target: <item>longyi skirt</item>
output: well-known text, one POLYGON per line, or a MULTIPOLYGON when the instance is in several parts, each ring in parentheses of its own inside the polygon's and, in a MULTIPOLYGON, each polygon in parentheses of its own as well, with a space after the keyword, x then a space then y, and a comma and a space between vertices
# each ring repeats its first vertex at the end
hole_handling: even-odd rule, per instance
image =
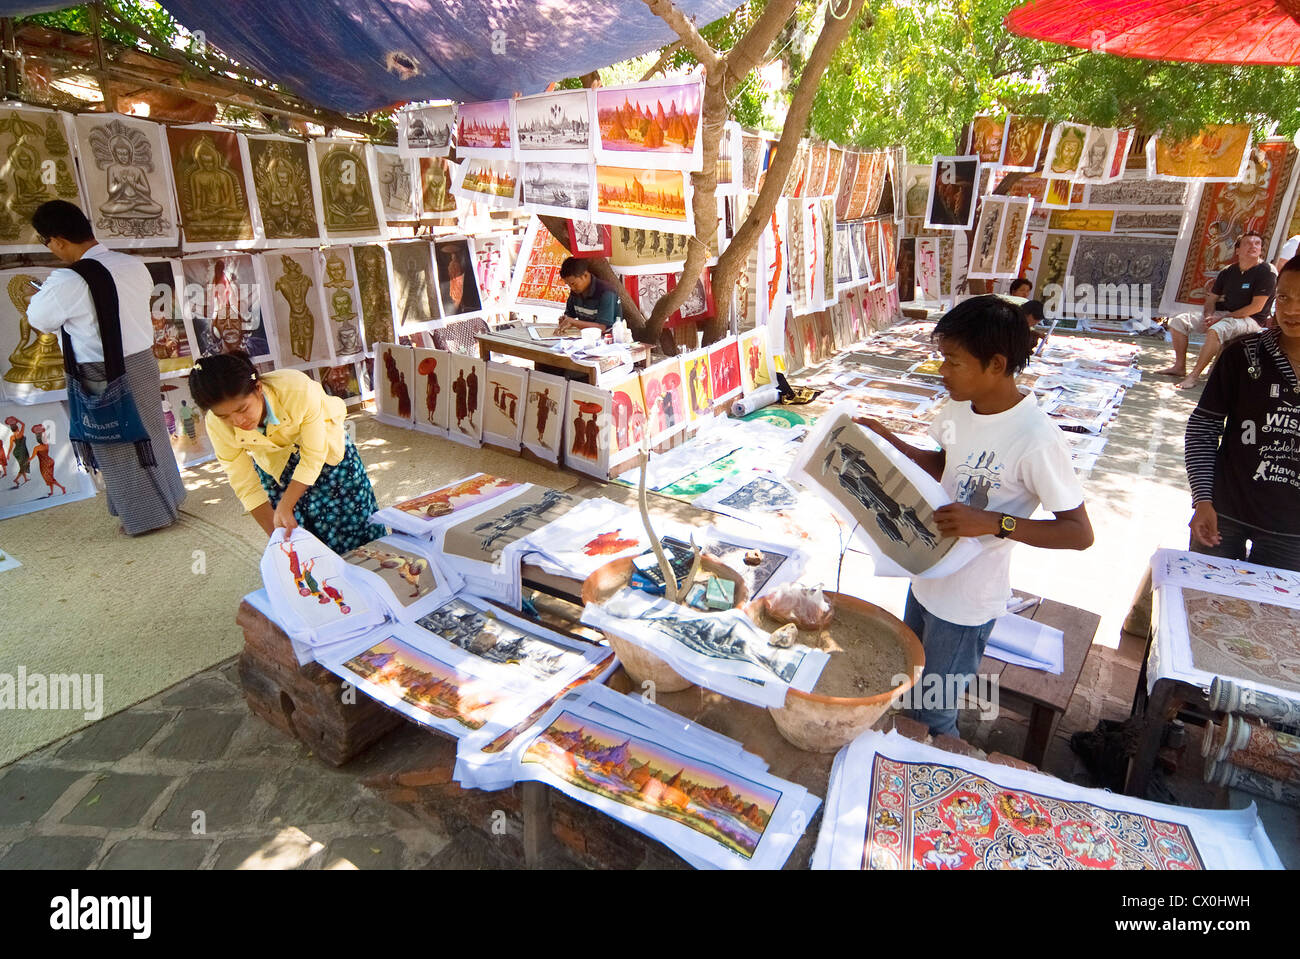
MULTIPOLYGON (((370 522, 369 518, 378 508, 375 495, 358 452, 351 438, 345 436, 345 455, 336 466, 324 465, 317 480, 298 502, 293 514, 299 524, 340 555, 377 538, 387 535, 389 531, 386 526, 370 522)), ((299 454, 295 451, 290 457, 279 479, 275 479, 255 464, 262 487, 267 493, 273 508, 277 506, 291 481, 299 460, 299 454)))

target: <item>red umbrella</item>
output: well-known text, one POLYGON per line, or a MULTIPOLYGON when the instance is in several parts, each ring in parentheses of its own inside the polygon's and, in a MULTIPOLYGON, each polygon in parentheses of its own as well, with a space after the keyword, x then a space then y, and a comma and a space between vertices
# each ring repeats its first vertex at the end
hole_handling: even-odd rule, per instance
POLYGON ((437 361, 435 357, 427 357, 421 360, 416 371, 421 375, 429 375, 435 372, 437 361))
POLYGON ((575 403, 581 413, 593 415, 601 413, 604 408, 601 403, 576 400, 575 403))
POLYGON ((1300 65, 1300 0, 1071 0, 1033 0, 1011 11, 1004 20, 1009 30, 1023 36, 1132 58, 1245 65, 1300 65))

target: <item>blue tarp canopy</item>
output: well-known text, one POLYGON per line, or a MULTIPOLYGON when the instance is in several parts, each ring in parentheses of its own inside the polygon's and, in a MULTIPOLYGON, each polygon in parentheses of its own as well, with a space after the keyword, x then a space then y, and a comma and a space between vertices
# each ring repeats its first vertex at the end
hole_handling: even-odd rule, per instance
MULTIPOLYGON (((348 113, 364 113, 407 101, 434 99, 478 101, 543 91, 549 83, 645 54, 675 41, 675 33, 640 0, 291 0, 162 0, 162 5, 191 32, 202 31, 208 43, 313 103, 348 113)), ((702 27, 740 6, 742 0, 677 0, 677 7, 702 27)))

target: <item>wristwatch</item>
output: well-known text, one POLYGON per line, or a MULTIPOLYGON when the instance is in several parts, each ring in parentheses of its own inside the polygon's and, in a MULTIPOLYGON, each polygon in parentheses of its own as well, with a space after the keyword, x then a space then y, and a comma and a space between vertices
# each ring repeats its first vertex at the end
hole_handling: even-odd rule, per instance
POLYGON ((1016 517, 1004 514, 1000 517, 999 530, 996 534, 997 538, 1006 538, 1016 531, 1016 517))

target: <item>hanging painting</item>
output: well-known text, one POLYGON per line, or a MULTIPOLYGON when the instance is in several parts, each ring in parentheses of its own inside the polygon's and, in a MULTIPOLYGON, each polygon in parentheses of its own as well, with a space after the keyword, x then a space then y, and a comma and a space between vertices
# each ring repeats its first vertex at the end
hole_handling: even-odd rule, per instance
POLYGON ((1074 178, 1076 182, 1094 183, 1107 182, 1112 178, 1111 173, 1119 143, 1119 131, 1113 128, 1089 127, 1080 162, 1074 178))
POLYGON ((589 164, 593 162, 592 143, 592 92, 584 89, 560 91, 518 98, 514 101, 515 115, 515 157, 522 161, 559 161, 589 164))
MULTIPOLYGON (((521 165, 508 160, 476 158, 454 165, 452 191, 458 197, 498 209, 514 209, 521 204, 520 179, 521 165)), ((454 211, 455 205, 453 200, 450 205, 454 211)))
MULTIPOLYGON (((1126 319, 1141 316, 1151 318, 1159 308, 1170 272, 1176 241, 1149 237, 1079 236, 1070 269, 1077 290, 1108 291, 1095 305, 1095 313, 1126 319)), ((1076 296, 1075 309, 1084 313, 1088 298, 1081 294, 1076 296)))
POLYGON ((414 425, 417 430, 439 436, 447 436, 450 420, 450 410, 453 403, 453 395, 450 389, 450 354, 443 350, 416 348, 414 352, 414 386, 412 394, 414 425))
POLYGON ((485 442, 512 450, 520 449, 528 390, 529 372, 528 368, 489 362, 486 366, 486 385, 484 393, 483 438, 485 442))
POLYGON ((466 237, 448 236, 437 240, 434 244, 434 251, 440 308, 444 319, 467 319, 481 315, 482 305, 475 270, 474 258, 470 249, 469 241, 466 237))
POLYGON ((0 520, 91 497, 96 493, 90 477, 79 468, 69 437, 67 413, 63 403, 44 403, 36 405, 0 404, 0 520))
POLYGON ((1008 118, 1004 116, 976 115, 970 123, 967 154, 977 155, 982 164, 996 164, 1000 162, 1003 155, 1008 118))
POLYGON ((1253 230, 1269 238, 1277 226, 1284 195, 1291 180, 1296 158, 1296 149, 1289 141, 1266 141, 1248 151, 1245 173, 1238 183, 1208 183, 1203 188, 1194 226, 1176 297, 1178 303, 1198 304, 1203 301, 1206 287, 1220 271, 1235 261, 1235 242, 1245 232, 1253 230))
POLYGON ((1236 182, 1246 175, 1251 161, 1252 131, 1248 124, 1209 125, 1190 138, 1179 140, 1157 134, 1147 141, 1147 168, 1152 178, 1163 179, 1196 180, 1202 182, 1236 182))
POLYGON ((1005 171, 1032 172, 1037 169, 1039 156, 1046 127, 1046 119, 1040 116, 1010 115, 1007 121, 1006 135, 1003 139, 1001 156, 998 160, 1005 171))
POLYGON ((407 156, 446 157, 454 141, 453 132, 456 125, 456 104, 441 106, 419 107, 406 107, 398 111, 398 150, 407 156))
POLYGON ((611 227, 601 223, 599 228, 611 230, 611 243, 610 264, 622 273, 662 272, 666 270, 680 270, 684 265, 687 249, 691 238, 689 234, 624 226, 611 227))
POLYGON ((562 162, 529 162, 521 165, 520 179, 521 191, 521 205, 531 212, 569 218, 577 215, 584 218, 593 212, 594 182, 594 169, 590 164, 562 162))
POLYGON ((993 274, 999 277, 1016 277, 1020 275, 1021 258, 1024 249, 1025 239, 1034 202, 1031 198, 1006 198, 1005 203, 1005 212, 1000 230, 997 253, 993 274))
MULTIPOLYGON (((582 258, 607 257, 612 254, 612 235, 615 229, 605 224, 599 224, 591 221, 569 219, 567 223, 569 232, 571 255, 582 258)), ((617 228, 624 231, 628 228, 617 228)))
POLYGON ((648 368, 640 374, 642 393, 647 419, 649 442, 654 445, 676 434, 685 428, 688 418, 680 357, 673 357, 648 368))
POLYGON ((612 434, 610 412, 612 398, 609 391, 599 389, 577 381, 569 381, 566 399, 564 423, 564 461, 566 466, 600 479, 608 479, 612 434))
POLYGON ((252 186, 246 146, 238 135, 226 129, 209 124, 184 127, 167 127, 167 136, 183 234, 183 249, 189 251, 252 247, 259 241, 251 211, 252 186))
POLYGON ((160 374, 163 379, 182 375, 189 370, 194 358, 190 335, 185 325, 178 281, 179 262, 170 260, 144 261, 154 286, 150 299, 150 309, 153 338, 152 352, 159 364, 160 374))
POLYGON ((324 297, 327 322, 334 353, 339 362, 361 355, 364 351, 360 330, 360 314, 353 260, 348 248, 336 247, 316 253, 323 280, 322 293, 324 297))
POLYGON ((250 136, 246 138, 256 198, 268 246, 302 246, 318 244, 322 237, 320 224, 322 220, 319 189, 307 142, 278 136, 250 136))
POLYGON ((485 312, 489 314, 500 314, 508 312, 506 308, 511 278, 511 241, 516 238, 507 233, 494 234, 480 234, 475 236, 473 247, 475 265, 485 312))
POLYGON ((512 119, 513 105, 511 100, 495 100, 460 104, 457 131, 457 157, 512 159, 513 144, 512 133, 512 119))
POLYGON ((381 205, 385 220, 389 222, 405 222, 419 219, 420 213, 418 160, 414 157, 404 156, 396 149, 391 147, 377 146, 373 150, 381 205))
POLYGON ((1083 152, 1090 128, 1082 125, 1071 123, 1058 123, 1053 128, 1043 167, 1045 176, 1050 177, 1072 179, 1077 173, 1083 158, 1083 152))
POLYGON ((410 241, 390 243, 388 249, 392 264, 394 317, 399 335, 406 335, 424 329, 439 318, 438 303, 435 291, 437 284, 433 261, 431 244, 422 238, 410 241))
POLYGON ((87 210, 99 242, 112 249, 151 247, 175 247, 179 245, 179 220, 173 195, 170 159, 164 138, 166 129, 159 124, 123 115, 85 113, 74 118, 79 161, 87 186, 87 210))
POLYGON ((380 191, 371 156, 372 147, 368 144, 349 140, 320 138, 312 141, 312 150, 316 163, 321 190, 325 236, 331 242, 383 239, 388 233, 379 205, 380 191))
POLYGON ((0 249, 7 253, 47 252, 30 223, 31 214, 44 202, 56 199, 66 200, 86 210, 69 145, 71 129, 68 115, 48 110, 11 105, 0 110, 0 146, 5 160, 0 169, 0 184, 5 189, 0 195, 0 249))
POLYGON ((701 169, 702 163, 702 144, 699 137, 703 86, 701 80, 677 81, 670 80, 619 87, 602 87, 595 90, 597 120, 596 159, 598 163, 649 169, 688 171, 701 169))
POLYGON ((560 265, 569 254, 563 245, 534 217, 529 223, 515 268, 510 299, 515 308, 551 310, 564 310, 570 291, 559 275, 560 265))
POLYGON ((449 408, 448 437, 465 445, 478 446, 482 440, 486 384, 486 364, 482 359, 453 353, 448 355, 447 374, 443 381, 449 386, 449 408))
POLYGON ((977 157, 971 156, 947 157, 935 157, 931 170, 929 194, 930 201, 924 226, 930 228, 970 230, 974 224, 976 192, 980 163, 977 157))
POLYGON ((326 304, 315 251, 303 250, 296 251, 284 250, 261 255, 266 281, 264 287, 269 297, 269 303, 274 313, 274 350, 279 368, 305 368, 331 362, 333 355, 327 323, 326 304))
POLYGON ((687 227, 691 194, 689 177, 683 172, 671 170, 642 170, 599 165, 596 169, 596 207, 592 219, 613 224, 653 228, 669 226, 687 227))
POLYGON ((391 295, 392 283, 385 246, 377 244, 355 246, 351 248, 355 265, 364 339, 368 350, 377 342, 395 342, 391 295))
POLYGON ((562 436, 563 420, 560 407, 565 403, 567 382, 563 377, 538 372, 534 370, 529 374, 521 443, 529 452, 549 462, 557 463, 562 436))
POLYGON ((443 157, 430 157, 420 156, 419 161, 421 208, 422 215, 436 217, 453 216, 457 211, 457 201, 453 189, 456 165, 443 157))
POLYGON ((257 268, 252 254, 185 258, 181 263, 185 283, 184 310, 193 330, 200 357, 243 350, 256 362, 273 361, 270 337, 266 328, 268 313, 262 300, 257 268))

